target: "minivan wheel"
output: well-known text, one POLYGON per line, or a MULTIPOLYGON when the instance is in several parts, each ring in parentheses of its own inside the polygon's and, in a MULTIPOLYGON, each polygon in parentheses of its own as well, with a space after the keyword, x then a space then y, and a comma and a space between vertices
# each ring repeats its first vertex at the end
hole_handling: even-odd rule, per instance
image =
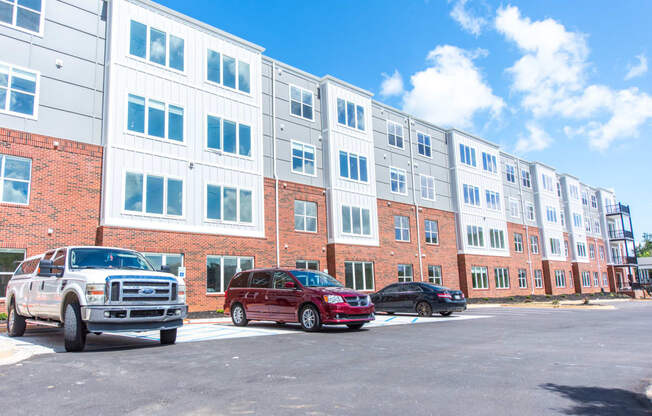
POLYGON ((176 342, 177 334, 177 328, 172 328, 174 329, 168 329, 160 330, 160 343, 163 345, 170 345, 175 343, 176 342))
POLYGON ((445 317, 449 316, 454 312, 450 311, 446 311, 448 312, 440 312, 441 315, 445 317))
POLYGON ((66 306, 64 321, 64 342, 66 351, 71 352, 78 352, 84 350, 86 339, 86 331, 81 316, 80 305, 76 303, 71 303, 66 306))
POLYGON ((235 304, 231 309, 231 313, 232 321, 235 326, 245 326, 248 324, 248 320, 246 318, 246 314, 244 309, 242 305, 238 304, 235 304))
POLYGON ((319 330, 322 326, 320 318, 319 313, 315 306, 311 305, 306 305, 301 311, 300 318, 301 325, 304 330, 311 332, 319 330))
POLYGON ((10 337, 20 337, 24 334, 26 327, 26 323, 25 318, 17 313, 16 308, 13 302, 9 310, 9 315, 7 321, 7 332, 10 337))
POLYGON ((364 325, 364 323, 359 323, 357 324, 347 324, 347 327, 352 330, 360 330, 364 325))
POLYGON ((420 317, 430 317, 432 314, 432 308, 428 302, 422 301, 417 304, 416 309, 417 312, 420 317))

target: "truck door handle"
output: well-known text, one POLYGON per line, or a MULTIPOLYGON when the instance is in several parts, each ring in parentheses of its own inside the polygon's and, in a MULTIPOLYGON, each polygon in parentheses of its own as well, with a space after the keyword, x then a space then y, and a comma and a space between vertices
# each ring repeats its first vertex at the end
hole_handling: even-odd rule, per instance
POLYGON ((40 290, 43 291, 44 289, 44 281, 41 282, 40 290))

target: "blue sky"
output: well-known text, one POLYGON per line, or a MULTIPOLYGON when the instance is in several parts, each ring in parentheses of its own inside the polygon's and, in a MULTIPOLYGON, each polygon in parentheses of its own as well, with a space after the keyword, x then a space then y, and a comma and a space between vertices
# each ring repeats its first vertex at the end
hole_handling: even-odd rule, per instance
POLYGON ((367 1, 336 0, 323 2, 230 0, 157 0, 162 4, 265 47, 265 54, 319 76, 329 74, 373 92, 377 99, 445 127, 454 126, 501 144, 506 151, 556 167, 558 171, 573 174, 587 184, 615 188, 618 199, 631 206, 637 239, 644 232, 652 232, 652 142, 652 78, 647 61, 652 59, 652 31, 649 27, 649 18, 652 14, 652 1, 555 0, 506 3, 487 0, 367 1))

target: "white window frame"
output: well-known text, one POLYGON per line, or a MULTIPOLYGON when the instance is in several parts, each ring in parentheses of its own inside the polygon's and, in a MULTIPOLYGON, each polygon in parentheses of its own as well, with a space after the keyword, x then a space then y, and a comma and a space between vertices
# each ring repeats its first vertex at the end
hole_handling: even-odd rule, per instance
POLYGON ((241 267, 242 265, 242 260, 247 260, 251 259, 251 268, 254 269, 255 267, 255 256, 242 256, 220 255, 207 255, 205 267, 207 268, 209 258, 220 258, 220 288, 222 288, 222 291, 216 292, 209 292, 208 289, 207 275, 206 278, 205 294, 209 296, 212 295, 217 295, 224 294, 227 288, 224 285, 224 258, 236 258, 237 260, 236 274, 242 271, 241 267))
POLYGON ((341 223, 341 227, 340 229, 343 235, 349 236, 364 237, 369 237, 373 234, 372 229, 372 224, 371 211, 370 209, 357 206, 349 205, 341 205, 339 213, 341 215, 343 207, 344 208, 348 209, 350 213, 351 225, 351 232, 345 232, 343 228, 343 218, 340 218, 341 223), (353 208, 358 208, 360 211, 360 227, 361 233, 359 234, 353 232, 353 208), (369 234, 364 234, 363 211, 369 211, 369 234))
POLYGON ((553 180, 552 177, 546 174, 542 174, 542 181, 544 190, 551 192, 554 192, 553 180))
POLYGON ((142 252, 143 256, 149 261, 149 259, 147 259, 147 256, 160 256, 162 260, 161 261, 161 266, 167 266, 167 257, 170 256, 180 256, 181 258, 181 263, 180 267, 183 267, 185 263, 185 257, 183 253, 172 253, 152 252, 142 252))
POLYGON ((526 204, 527 219, 532 222, 536 221, 536 216, 535 209, 533 204, 527 203, 529 204, 526 204))
POLYGON ((397 281, 400 282, 410 282, 414 281, 414 272, 413 265, 411 264, 398 264, 397 267, 397 281), (400 277, 399 272, 400 274, 401 269, 403 269, 403 277, 400 277), (408 270, 410 271, 410 275, 406 275, 408 270))
POLYGON ((125 129, 124 134, 128 135, 141 137, 169 144, 173 144, 183 146, 187 146, 187 133, 186 131, 188 124, 186 119, 187 115, 186 108, 179 104, 173 103, 139 94, 137 93, 127 92, 125 111, 125 129), (142 132, 134 131, 129 129, 129 96, 131 95, 145 100, 144 109, 144 131, 142 132), (150 101, 155 101, 164 105, 164 137, 155 136, 148 134, 149 120, 149 105, 150 101), (182 130, 183 140, 180 141, 169 138, 169 106, 180 107, 183 111, 183 123, 182 130))
POLYGON ((518 280, 518 287, 521 289, 526 289, 527 287, 527 270, 525 269, 518 269, 518 274, 517 272, 518 280))
POLYGON ((0 65, 8 67, 8 74, 7 87, 0 87, 1 88, 6 90, 6 96, 5 109, 0 110, 0 114, 5 114, 31 120, 37 120, 38 118, 39 103, 41 80, 41 72, 35 70, 15 65, 0 60, 0 65), (10 105, 13 75, 14 70, 23 71, 35 75, 36 80, 35 83, 35 93, 31 93, 20 90, 18 90, 21 94, 34 95, 34 107, 32 115, 16 112, 10 110, 10 105))
POLYGON ((467 230, 466 241, 468 246, 471 247, 481 248, 485 247, 484 238, 484 230, 482 226, 474 225, 467 225, 467 230), (477 245, 475 243, 477 239, 477 245))
POLYGON ((203 213, 203 221, 207 223, 224 224, 235 224, 240 226, 253 227, 256 225, 256 196, 254 191, 252 188, 233 186, 233 185, 214 182, 207 182, 204 184, 203 213), (219 219, 208 218, 208 186, 213 186, 220 187, 221 196, 220 197, 220 210, 221 218, 219 219), (225 204, 224 191, 224 187, 236 190, 236 221, 224 220, 224 202, 225 204), (251 194, 251 212, 252 222, 244 222, 240 221, 241 214, 240 209, 240 191, 249 191, 251 194))
MULTIPOLYGON (((20 261, 23 262, 27 259, 26 256, 26 250, 24 249, 2 248, 0 248, 0 253, 22 254, 24 259, 20 261)), ((15 271, 18 267, 20 263, 15 266, 12 271, 8 272, 0 272, 0 276, 9 276, 9 280, 15 271)), ((5 299, 5 293, 4 291, 0 291, 0 299, 5 299)))
POLYGON ((510 289, 510 284, 509 269, 505 267, 498 267, 494 268, 496 288, 498 290, 510 289))
POLYGON ((527 188, 531 188, 531 180, 530 173, 529 171, 525 169, 521 169, 521 171, 522 185, 527 188))
POLYGON ((169 71, 186 76, 187 58, 186 48, 188 44, 184 37, 173 34, 168 31, 132 18, 129 18, 129 29, 127 37, 127 49, 126 56, 131 59, 169 71), (141 24, 146 27, 146 32, 145 45, 146 49, 144 58, 130 54, 131 30, 131 21, 141 24), (166 63, 165 65, 152 61, 151 60, 151 43, 150 41, 152 29, 165 33, 166 37, 166 63), (183 40, 184 48, 184 54, 183 71, 170 66, 170 37, 173 36, 183 40))
POLYGON ((0 153, 0 204, 4 204, 20 206, 29 206, 31 197, 31 184, 33 176, 32 173, 32 159, 21 157, 0 153), (24 203, 7 201, 3 201, 4 195, 5 167, 7 158, 16 159, 29 163, 29 180, 20 179, 8 178, 9 181, 26 183, 28 184, 27 201, 24 203))
POLYGON ((307 176, 316 177, 317 175, 317 161, 316 150, 315 146, 298 141, 292 140, 290 150, 290 159, 291 171, 294 173, 307 176), (312 152, 314 157, 313 161, 314 171, 312 174, 305 172, 305 148, 312 148, 312 152), (295 156, 293 152, 295 148, 300 148, 302 155, 301 159, 303 163, 302 164, 303 171, 295 170, 293 161, 295 156))
POLYGON ((550 206, 546 206, 546 218, 548 222, 553 223, 557 223, 557 211, 555 207, 550 206))
POLYGON ((339 179, 349 181, 356 183, 360 183, 365 184, 369 183, 369 160, 366 155, 362 155, 344 150, 339 150, 337 153, 338 167, 339 169, 337 174, 339 179), (350 160, 351 156, 357 157, 358 179, 352 179, 351 177, 350 160), (347 157, 347 167, 348 177, 342 176, 341 173, 341 164, 340 153, 345 153, 347 157), (367 164, 366 170, 367 181, 360 180, 361 176, 360 159, 361 157, 365 159, 367 164))
POLYGON ((490 173, 495 174, 497 173, 497 163, 496 156, 486 152, 482 152, 483 166, 483 170, 490 173))
POLYGON ((523 234, 519 233, 514 233, 514 248, 515 252, 520 253, 522 253, 524 249, 523 244, 523 234))
POLYGON ((538 236, 534 235, 533 235, 531 236, 530 237, 530 245, 531 253, 534 254, 539 254, 539 241, 538 236))
POLYGON ((549 239, 550 245, 550 250, 553 255, 561 256, 561 243, 559 239, 555 238, 551 238, 549 239))
POLYGON ((294 231, 297 232, 312 233, 314 234, 318 232, 318 204, 313 201, 308 201, 296 199, 295 198, 293 207, 293 211, 294 231), (304 229, 300 230, 296 229, 296 218, 297 214, 295 210, 296 210, 296 202, 301 202, 304 206, 304 214, 299 216, 301 216, 304 218, 304 229), (314 204, 316 209, 316 216, 314 217, 307 215, 307 204, 314 204), (307 218, 315 218, 315 230, 313 231, 307 229, 307 218))
POLYGON ((566 286, 566 279, 565 272, 562 270, 555 270, 555 286, 558 288, 565 288, 566 286))
POLYGON ((534 274, 535 288, 543 288, 543 281, 542 270, 538 269, 534 271, 534 274))
POLYGON ((461 143, 459 144, 460 158, 460 163, 469 167, 477 168, 477 161, 475 153, 475 148, 465 144, 461 143), (470 160, 466 160, 466 149, 469 149, 469 156, 470 160))
POLYGON ((467 184, 463 184, 462 189, 462 194, 464 199, 464 203, 469 206, 477 207, 481 207, 481 203, 479 195, 480 195, 480 188, 473 185, 467 184), (466 197, 468 194, 468 202, 466 197))
POLYGON ((591 196, 591 206, 593 209, 597 209, 598 207, 597 202, 597 198, 593 193, 591 196))
POLYGON ((509 202, 510 204, 510 216, 514 218, 520 218, 520 207, 518 201, 510 198, 509 202))
POLYGON ((431 201, 435 201, 436 199, 435 185, 435 181, 434 177, 422 174, 420 174, 421 196, 422 199, 431 201), (423 194, 425 189, 425 195, 423 194), (424 184, 424 179, 425 181, 425 187, 424 184), (432 197, 429 196, 432 195, 432 197))
MULTIPOLYGON (((255 143, 256 145, 254 128, 251 124, 245 123, 230 119, 215 113, 206 113, 204 119, 204 137, 205 137, 203 145, 205 151, 215 153, 220 155, 250 160, 254 160, 255 156, 255 143), (211 117, 220 119, 220 149, 213 148, 208 146, 208 117, 211 117), (236 151, 234 153, 225 151, 224 148, 224 121, 235 123, 236 127, 235 129, 236 137, 235 147, 236 151), (240 144, 240 126, 243 125, 250 128, 250 156, 239 154, 240 144)), ((315 172, 316 170, 316 160, 315 162, 315 172)), ((184 124, 185 122, 185 115, 184 117, 184 124)), ((169 141, 167 138, 165 142, 169 141)), ((294 171, 292 172, 299 173, 294 171)))
POLYGON ((402 149, 401 150, 405 148, 405 130, 403 124, 389 120, 387 120, 386 127, 387 134, 388 140, 388 146, 398 149, 402 149), (390 134, 389 130, 390 124, 395 126, 394 127, 394 131, 396 132, 396 126, 399 126, 401 129, 401 136, 396 135, 398 134, 392 134, 395 138, 395 144, 391 144, 390 141, 390 134), (396 145, 397 139, 396 141, 397 136, 401 138, 401 146, 396 145))
POLYGON ((315 113, 315 98, 314 93, 310 90, 300 87, 294 84, 289 84, 288 87, 289 96, 288 97, 289 115, 301 119, 310 121, 314 121, 315 113), (299 90, 301 94, 301 115, 299 115, 292 113, 292 88, 295 88, 299 90), (309 93, 312 97, 312 106, 311 104, 312 112, 312 117, 310 118, 303 116, 303 93, 305 92, 309 93))
POLYGON ((590 272, 584 271, 581 274, 581 281, 582 287, 591 287, 591 279, 590 272))
POLYGON ((2 2, 13 5, 12 23, 0 22, 0 26, 5 26, 22 32, 38 36, 42 38, 44 35, 44 25, 45 17, 46 0, 42 0, 40 13, 39 27, 39 31, 33 31, 22 27, 17 25, 17 13, 18 7, 25 9, 32 12, 36 12, 35 10, 18 4, 17 0, 6 0, 2 2))
POLYGON ((501 250, 505 249, 505 244, 504 231, 499 229, 493 229, 489 228, 490 246, 491 249, 496 249, 501 250))
POLYGON ((209 47, 205 47, 205 64, 203 69, 204 73, 204 82, 211 85, 226 89, 226 90, 249 96, 251 96, 253 88, 252 80, 255 78, 252 75, 252 65, 248 62, 242 60, 245 64, 249 64, 250 92, 240 90, 239 81, 239 67, 241 60, 233 56, 227 54, 228 58, 232 58, 236 61, 235 72, 235 88, 224 85, 223 79, 224 77, 224 65, 223 63, 224 53, 216 49, 209 47), (208 79, 208 58, 209 50, 220 54, 220 83, 208 79))
POLYGON ((485 200, 488 210, 497 211, 501 211, 501 197, 499 192, 492 191, 487 189, 485 192, 485 200))
POLYGON ((394 215, 394 227, 395 241, 402 242, 410 242, 411 237, 410 234, 410 220, 408 216, 400 215, 394 215), (396 231, 400 231, 401 238, 396 238, 396 231), (407 239, 403 239, 403 233, 407 231, 407 239), (396 223, 398 218, 398 224, 396 223))
POLYGON ((423 133, 424 132, 416 131, 417 139, 417 154, 426 158, 432 159, 432 139, 431 135, 423 133), (420 146, 424 147, 424 152, 426 152, 431 154, 429 155, 420 152, 420 146), (429 144, 426 145, 426 137, 429 144), (420 142, 423 141, 423 143, 420 142))
POLYGON ((121 210, 121 215, 161 218, 176 220, 185 220, 186 216, 186 184, 184 178, 175 176, 157 173, 125 169, 122 175, 122 187, 121 210), (149 176, 163 178, 164 189, 163 196, 163 214, 147 213, 147 182, 149 176), (125 209, 126 187, 126 178, 127 174, 143 175, 143 182, 141 190, 142 200, 142 207, 140 212, 125 209), (168 182, 169 179, 181 181, 182 185, 182 192, 181 205, 182 215, 175 215, 167 214, 168 182))
POLYGON ((489 289, 488 268, 484 266, 472 266, 471 269, 472 285, 472 289, 477 290, 484 290, 489 289))
POLYGON ((511 183, 515 183, 517 178, 515 165, 511 164, 505 164, 506 181, 511 183))
POLYGON ((439 245, 439 239, 438 220, 434 220, 424 219, 424 235, 426 239, 426 244, 433 245, 439 245), (429 234, 433 234, 436 241, 434 242, 428 242, 428 236, 429 234), (434 223, 435 230, 433 231, 429 225, 430 224, 431 224, 434 223))
POLYGON ((580 242, 579 241, 576 245, 577 253, 578 257, 587 257, 586 247, 584 243, 580 242))
POLYGON ((395 194, 404 195, 408 195, 407 174, 406 170, 395 167, 390 166, 389 170, 390 192, 395 194), (396 182, 397 186, 397 191, 392 190, 393 186, 392 173, 395 173, 397 178, 396 182), (404 186, 405 192, 400 191, 402 182, 404 186), (401 178, 403 179, 401 182, 401 178))
POLYGON ((428 265, 428 282, 437 285, 443 285, 443 277, 442 266, 440 265, 428 265), (438 271, 438 277, 436 272, 436 271, 438 271), (439 280, 439 283, 436 281, 439 280), (432 271, 432 275, 431 277, 431 273, 432 271))
POLYGON ((349 100, 339 97, 337 97, 336 102, 336 116, 337 124, 342 127, 359 132, 363 132, 367 130, 366 114, 367 112, 365 106, 349 100), (337 105, 338 105, 338 100, 344 101, 345 105, 345 123, 340 123, 339 121, 337 105), (354 127, 348 125, 348 104, 353 104, 354 118, 354 127), (362 108, 363 112, 363 120, 364 128, 362 129, 359 128, 360 124, 358 117, 358 113, 357 109, 358 107, 362 108))
POLYGON ((352 285, 351 289, 359 291, 371 291, 375 290, 375 276, 374 263, 366 261, 345 261, 345 271, 347 263, 352 265, 351 269, 353 273, 352 280, 352 285), (356 285, 356 271, 355 264, 362 264, 362 274, 363 288, 358 288, 356 285), (366 271, 366 267, 364 266, 371 264, 372 282, 372 286, 367 288, 366 271))

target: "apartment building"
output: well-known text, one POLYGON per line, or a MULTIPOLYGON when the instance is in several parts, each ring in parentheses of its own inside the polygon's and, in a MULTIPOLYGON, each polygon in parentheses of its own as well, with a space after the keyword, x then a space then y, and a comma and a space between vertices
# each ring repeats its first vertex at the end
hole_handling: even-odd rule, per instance
POLYGON ((239 270, 276 266, 327 271, 350 288, 373 292, 392 282, 428 281, 464 291, 469 297, 483 297, 627 290, 636 265, 629 208, 617 203, 613 191, 592 187, 539 162, 531 162, 506 153, 492 142, 455 129, 446 130, 374 100, 372 93, 329 75, 318 77, 264 55, 264 48, 147 0, 78 1, 6 2, 12 9, 12 19, 0 17, 0 45, 10 52, 0 63, 0 181, 3 191, 0 209, 0 283, 9 279, 14 262, 52 247, 73 244, 120 246, 142 251, 155 267, 168 266, 175 273, 185 268, 190 311, 220 309, 231 277, 239 270))

